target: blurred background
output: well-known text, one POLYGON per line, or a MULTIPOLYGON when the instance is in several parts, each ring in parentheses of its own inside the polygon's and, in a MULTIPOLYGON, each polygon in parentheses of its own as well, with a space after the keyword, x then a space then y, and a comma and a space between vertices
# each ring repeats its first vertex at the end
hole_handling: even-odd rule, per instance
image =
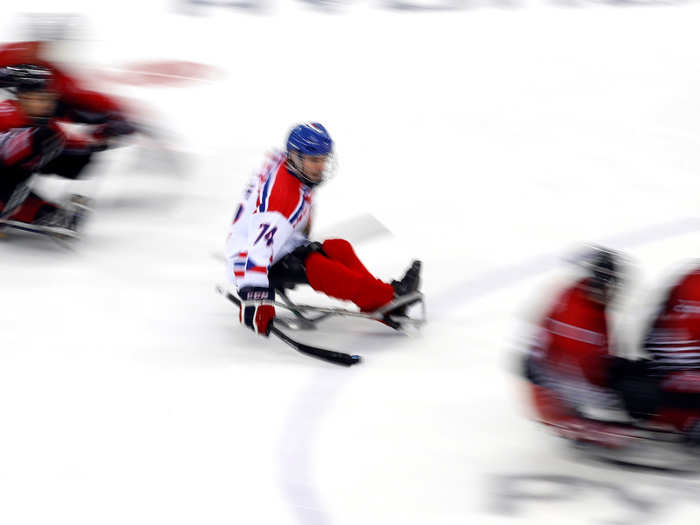
MULTIPOLYGON (((28 2, 8 5, 0 23, 1 42, 19 42, 47 16, 63 31, 49 56, 91 89, 121 100, 144 131, 95 156, 86 177, 76 181, 41 176, 32 185, 47 196, 83 193, 95 202, 81 239, 67 248, 43 236, 10 232, 0 242, 3 344, 0 353, 0 521, 7 524, 94 523, 456 524, 461 523, 695 523, 700 486, 694 477, 625 469, 580 459, 555 435, 531 420, 532 410, 517 368, 531 328, 572 274, 564 259, 582 243, 598 243, 626 254, 633 270, 610 321, 620 355, 637 356, 644 328, 663 290, 681 266, 698 255, 700 232, 698 181, 700 133, 698 6, 696 2, 492 1, 309 2, 289 0, 240 1, 28 2), (399 276, 413 258, 421 258, 429 322, 418 335, 404 336, 382 326, 337 318, 298 338, 311 344, 362 355, 365 362, 348 370, 307 358, 274 339, 257 338, 238 326, 237 312, 213 290, 225 277, 220 257, 229 224, 245 183, 271 148, 281 148, 293 123, 312 120, 323 122, 336 142, 339 172, 316 192, 315 234, 353 236, 369 215, 383 233, 356 239, 356 249, 369 268, 385 281, 399 276)), ((301 289, 303 303, 320 299, 301 289)))

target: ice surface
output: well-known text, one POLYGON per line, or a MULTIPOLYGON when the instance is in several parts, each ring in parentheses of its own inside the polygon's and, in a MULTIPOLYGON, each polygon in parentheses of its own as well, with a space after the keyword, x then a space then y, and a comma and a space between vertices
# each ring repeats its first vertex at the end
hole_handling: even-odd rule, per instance
MULTIPOLYGON (((513 4, 511 10, 484 3, 453 12, 395 12, 375 4, 341 5, 337 13, 320 12, 305 4, 280 1, 263 14, 220 8, 196 17, 164 12, 165 2, 65 3, 61 10, 85 12, 94 33, 81 50, 83 67, 120 67, 135 60, 178 59, 212 64, 226 73, 224 78, 177 87, 103 86, 146 103, 179 138, 191 161, 185 177, 151 173, 134 148, 103 154, 88 185, 98 205, 77 251, 68 252, 43 238, 16 236, 1 241, 2 337, 0 356, 0 522, 10 524, 327 524, 598 523, 697 523, 695 482, 576 463, 559 442, 527 420, 527 409, 511 367, 520 329, 561 269, 560 256, 583 241, 604 242, 635 257, 638 269, 618 321, 629 352, 651 294, 677 263, 697 256, 700 245, 699 192, 700 78, 696 5, 513 4), (403 337, 384 327, 334 320, 300 339, 365 357, 364 364, 346 370, 305 357, 275 340, 259 339, 236 326, 232 306, 213 291, 224 270, 211 253, 219 251, 243 184, 269 147, 279 146, 293 121, 321 120, 337 140, 340 171, 317 195, 316 231, 368 213, 393 233, 356 245, 360 256, 380 278, 397 278, 415 256, 422 259, 429 323, 418 337, 403 337)), ((48 191, 62 191, 61 181, 46 181, 48 191)))

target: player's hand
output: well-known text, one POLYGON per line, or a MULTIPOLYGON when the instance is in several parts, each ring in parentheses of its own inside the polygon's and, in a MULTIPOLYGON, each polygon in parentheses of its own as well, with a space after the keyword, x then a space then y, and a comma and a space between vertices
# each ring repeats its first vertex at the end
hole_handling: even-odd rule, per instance
POLYGON ((239 319, 241 323, 260 335, 268 336, 271 329, 273 320, 275 316, 274 297, 274 291, 268 288, 254 287, 247 287, 239 290, 239 296, 241 300, 239 319))
POLYGON ((110 119, 105 123, 99 126, 93 133, 93 137, 98 140, 105 140, 117 137, 131 134, 137 131, 137 127, 122 117, 115 117, 110 119))

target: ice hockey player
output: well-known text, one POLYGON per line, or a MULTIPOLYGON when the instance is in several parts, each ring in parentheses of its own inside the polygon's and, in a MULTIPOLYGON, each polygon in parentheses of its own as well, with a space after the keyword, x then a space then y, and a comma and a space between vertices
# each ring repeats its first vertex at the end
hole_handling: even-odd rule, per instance
POLYGON ((352 301, 363 311, 373 311, 390 303, 397 297, 414 292, 418 289, 420 276, 420 262, 415 260, 401 280, 387 283, 375 278, 360 261, 349 242, 341 239, 329 239, 322 242, 313 242, 308 238, 314 188, 325 180, 334 169, 333 142, 326 129, 320 123, 306 123, 295 126, 287 137, 286 152, 277 152, 269 156, 262 170, 250 182, 236 211, 226 243, 227 272, 230 281, 236 285, 241 301, 239 320, 246 326, 261 335, 268 335, 275 315, 274 301, 276 288, 291 284, 309 284, 313 289, 339 299, 352 301))
POLYGON ((103 150, 111 137, 131 133, 136 129, 121 116, 113 111, 116 106, 109 99, 98 94, 77 89, 68 77, 48 66, 22 63, 0 67, 0 85, 14 94, 15 98, 0 103, 0 226, 43 226, 67 232, 75 230, 76 222, 84 210, 84 199, 74 199, 71 209, 45 200, 29 189, 29 181, 35 173, 54 174, 71 179, 78 178, 89 163, 94 152, 103 150), (60 119, 95 124, 94 134, 88 139, 68 138, 57 123, 60 119))
POLYGON ((560 435, 578 441, 613 447, 620 446, 624 435, 613 425, 589 417, 591 410, 613 411, 622 409, 620 398, 614 387, 613 380, 620 361, 612 355, 609 346, 608 311, 621 284, 622 275, 620 255, 602 248, 595 248, 583 261, 587 274, 560 293, 539 325, 536 339, 525 359, 525 372, 535 410, 540 421, 555 428, 560 435))
POLYGON ((54 62, 43 57, 54 42, 46 40, 8 43, 0 46, 0 88, 16 88, 18 72, 21 80, 23 76, 21 69, 27 67, 44 68, 50 72, 51 80, 51 88, 57 97, 54 117, 73 122, 96 125, 96 128, 92 134, 95 139, 105 139, 134 132, 135 128, 127 118, 127 109, 122 102, 105 94, 86 88, 78 78, 54 62))
POLYGON ((644 394, 647 400, 651 399, 653 403, 646 408, 650 421, 670 425, 683 434, 688 442, 695 445, 700 445, 700 267, 696 264, 671 286, 655 316, 644 342, 644 348, 650 360, 644 377, 636 378, 640 395, 644 394))

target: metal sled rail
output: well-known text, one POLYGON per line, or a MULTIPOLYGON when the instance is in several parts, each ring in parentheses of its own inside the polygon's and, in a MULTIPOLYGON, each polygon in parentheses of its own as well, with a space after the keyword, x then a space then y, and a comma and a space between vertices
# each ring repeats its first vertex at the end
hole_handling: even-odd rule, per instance
POLYGON ((403 296, 379 309, 372 312, 361 312, 339 308, 331 308, 308 305, 298 305, 292 302, 283 290, 277 290, 277 294, 282 298, 283 302, 275 301, 274 305, 283 308, 294 314, 296 319, 292 321, 276 318, 277 322, 291 329, 315 329, 319 322, 332 316, 351 317, 377 321, 381 321, 395 324, 394 328, 398 329, 402 325, 410 325, 418 328, 424 324, 426 320, 425 305, 422 292, 416 292, 403 296), (417 304, 421 305, 421 318, 397 317, 393 318, 386 313, 402 306, 417 304), (309 317, 304 313, 318 313, 316 317, 309 317))

